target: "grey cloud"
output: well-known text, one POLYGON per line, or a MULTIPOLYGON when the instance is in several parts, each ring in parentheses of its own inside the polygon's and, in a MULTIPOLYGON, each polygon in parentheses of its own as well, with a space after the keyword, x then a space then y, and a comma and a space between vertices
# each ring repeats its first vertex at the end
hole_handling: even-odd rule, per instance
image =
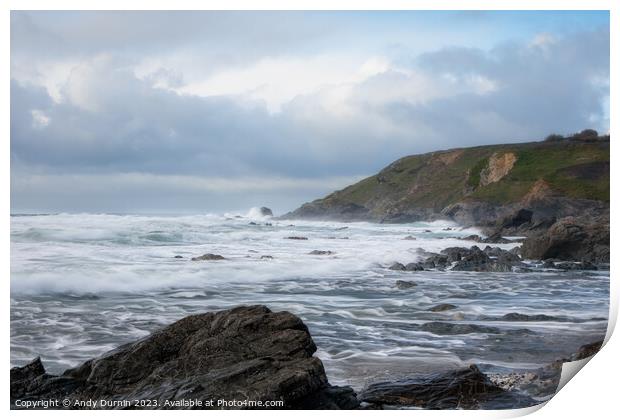
MULTIPOLYGON (((123 15, 91 16, 81 24, 100 28, 116 20, 118 33, 108 33, 104 30, 84 31, 81 26, 63 28, 60 21, 20 13, 12 15, 13 46, 17 56, 33 57, 49 48, 49 57, 65 54, 84 54, 61 90, 65 101, 54 102, 44 88, 23 81, 11 80, 11 132, 12 196, 14 209, 62 209, 63 203, 71 209, 116 211, 152 208, 180 209, 221 208, 274 202, 286 210, 347 183, 330 179, 370 174, 403 155, 469 145, 538 139, 552 132, 568 133, 589 127, 607 131, 605 98, 609 96, 609 30, 575 33, 544 45, 502 44, 489 51, 452 47, 409 58, 409 67, 399 71, 390 70, 352 86, 346 104, 352 111, 341 115, 323 105, 324 91, 298 96, 273 115, 263 105, 234 97, 203 97, 182 95, 152 85, 163 78, 169 87, 183 82, 185 69, 160 69, 140 80, 128 66, 122 48, 149 53, 145 45, 182 46, 186 38, 164 35, 183 22, 188 28, 187 40, 234 38, 224 19, 205 29, 199 19, 172 19, 171 28, 162 28, 161 39, 151 37, 152 27, 142 26, 130 29, 123 15), (494 82, 494 89, 479 93, 467 85, 468 78, 479 76, 494 82), (199 182, 228 179, 228 195, 221 190, 187 188, 199 182), (273 183, 278 189, 251 188, 235 191, 234 179, 273 183), (414 82, 429 89, 428 94, 409 95, 405 88, 414 82), (136 174, 124 190, 122 174, 136 174), (288 187, 273 181, 279 178, 291 180, 288 187), (70 188, 77 178, 85 189, 70 188), (93 33, 92 38, 76 38, 81 33, 93 33), (158 204, 158 193, 170 199, 158 204), (404 94, 380 96, 393 90, 404 94), (317 184, 303 184, 308 179, 317 179, 317 184), (449 83, 442 78, 447 74, 454 79, 449 83), (122 40, 132 40, 123 48, 122 40)), ((269 50, 280 34, 277 28, 255 41, 269 50)), ((249 42, 241 34, 235 43, 249 42)), ((291 38, 289 47, 302 44, 291 38)))

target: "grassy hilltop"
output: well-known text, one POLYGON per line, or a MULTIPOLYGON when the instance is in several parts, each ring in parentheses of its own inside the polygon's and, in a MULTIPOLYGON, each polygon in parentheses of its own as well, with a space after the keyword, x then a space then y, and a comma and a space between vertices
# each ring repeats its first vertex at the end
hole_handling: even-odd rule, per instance
POLYGON ((376 174, 323 198, 304 205, 286 216, 306 218, 387 220, 398 214, 408 214, 410 219, 431 218, 449 206, 458 203, 474 202, 492 206, 504 206, 515 205, 534 196, 551 195, 577 200, 592 200, 609 203, 609 136, 599 136, 591 130, 586 130, 571 137, 549 136, 546 141, 514 144, 508 144, 462 148, 404 157, 394 162, 376 174))

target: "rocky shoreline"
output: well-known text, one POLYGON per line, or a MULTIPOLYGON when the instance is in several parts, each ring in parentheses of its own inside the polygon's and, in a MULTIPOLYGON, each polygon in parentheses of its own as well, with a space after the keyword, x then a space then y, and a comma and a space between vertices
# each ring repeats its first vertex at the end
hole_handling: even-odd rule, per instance
POLYGON ((372 383, 357 394, 351 387, 334 386, 329 383, 321 360, 315 356, 316 346, 306 326, 300 318, 288 312, 272 312, 266 306, 238 306, 234 309, 188 316, 135 342, 126 344, 97 358, 88 361, 57 376, 47 374, 39 357, 23 367, 12 368, 10 374, 11 408, 94 409, 178 409, 182 408, 219 409, 242 408, 327 409, 373 409, 396 408, 457 409, 504 409, 532 406, 542 402, 531 397, 531 387, 552 394, 557 386, 562 362, 592 356, 603 343, 595 343, 582 347, 578 352, 547 367, 534 372, 485 375, 478 366, 472 365, 455 370, 390 382, 372 383), (57 405, 37 406, 36 401, 55 401, 57 405))

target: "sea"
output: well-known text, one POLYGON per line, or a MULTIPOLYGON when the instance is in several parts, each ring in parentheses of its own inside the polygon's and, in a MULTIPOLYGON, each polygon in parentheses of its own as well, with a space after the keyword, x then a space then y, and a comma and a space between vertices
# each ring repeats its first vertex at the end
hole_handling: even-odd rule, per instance
MULTIPOLYGON (((318 348, 316 355, 323 361, 330 383, 351 386, 358 391, 370 383, 401 379, 477 364, 486 372, 506 372, 540 368, 604 337, 609 313, 609 271, 565 271, 539 268, 529 272, 494 273, 439 271, 402 272, 388 269, 395 262, 420 262, 425 252, 439 252, 446 247, 481 245, 461 238, 480 233, 475 228, 463 228, 447 220, 404 224, 350 223, 273 219, 253 209, 241 213, 170 216, 95 214, 11 215, 11 366, 19 366, 40 355, 48 372, 56 374, 123 344, 136 340, 185 316, 243 305, 265 304, 274 311, 290 311, 304 320, 318 348), (494 331, 452 334, 423 327, 434 322, 495 327, 494 331), (191 261, 204 253, 220 254, 226 259, 218 261, 191 261), (548 315, 537 322, 505 314, 548 315), (439 313, 429 310, 439 304, 450 304, 456 307, 439 313), (404 289, 396 287, 397 280, 414 281, 415 287, 404 289)), ((515 243, 495 245, 508 250, 520 244, 517 238, 515 243)))

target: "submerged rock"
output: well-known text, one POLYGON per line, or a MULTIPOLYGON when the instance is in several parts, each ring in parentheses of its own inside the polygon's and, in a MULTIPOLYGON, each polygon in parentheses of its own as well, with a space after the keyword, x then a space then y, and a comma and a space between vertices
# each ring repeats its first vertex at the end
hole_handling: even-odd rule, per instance
POLYGON ((310 252, 309 255, 331 255, 335 253, 333 251, 325 250, 314 250, 310 252))
POLYGON ((438 322, 429 322, 421 325, 420 328, 423 331, 430 332, 437 335, 454 335, 463 334, 480 333, 497 334, 501 333, 501 330, 497 328, 474 324, 466 324, 442 322, 436 321, 438 322))
POLYGON ((313 356, 316 346, 303 322, 296 316, 287 312, 271 312, 266 306, 246 306, 223 311, 188 316, 138 341, 124 345, 98 358, 90 360, 58 376, 46 375, 39 359, 25 366, 11 370, 11 405, 17 400, 40 400, 54 398, 74 400, 149 400, 156 403, 151 408, 174 408, 168 405, 183 400, 216 401, 283 401, 283 408, 354 408, 358 405, 354 392, 349 388, 333 387, 329 384, 321 361, 313 356))
POLYGON ((396 287, 401 290, 413 288, 414 287, 418 284, 412 281, 398 280, 397 280, 395 284, 396 287))
POLYGON ((298 240, 308 240, 308 238, 307 237, 299 236, 288 236, 290 237, 286 237, 283 239, 298 240))
POLYGON ((411 406, 430 409, 466 409, 523 407, 537 404, 537 402, 526 396, 520 394, 507 391, 496 385, 473 364, 466 368, 433 375, 426 375, 411 379, 395 382, 383 382, 370 385, 360 393, 360 400, 367 404, 372 408, 406 407, 411 406))
POLYGON ((429 311, 434 312, 441 312, 456 309, 457 307, 456 305, 448 304, 438 304, 428 309, 429 311))
POLYGON ((208 253, 201 256, 191 258, 191 261, 208 261, 225 260, 225 258, 221 255, 208 253))
POLYGON ((561 318, 547 315, 543 314, 529 315, 518 313, 511 313, 504 315, 501 319, 505 321, 527 321, 525 322, 534 321, 555 321, 563 319, 561 318))

